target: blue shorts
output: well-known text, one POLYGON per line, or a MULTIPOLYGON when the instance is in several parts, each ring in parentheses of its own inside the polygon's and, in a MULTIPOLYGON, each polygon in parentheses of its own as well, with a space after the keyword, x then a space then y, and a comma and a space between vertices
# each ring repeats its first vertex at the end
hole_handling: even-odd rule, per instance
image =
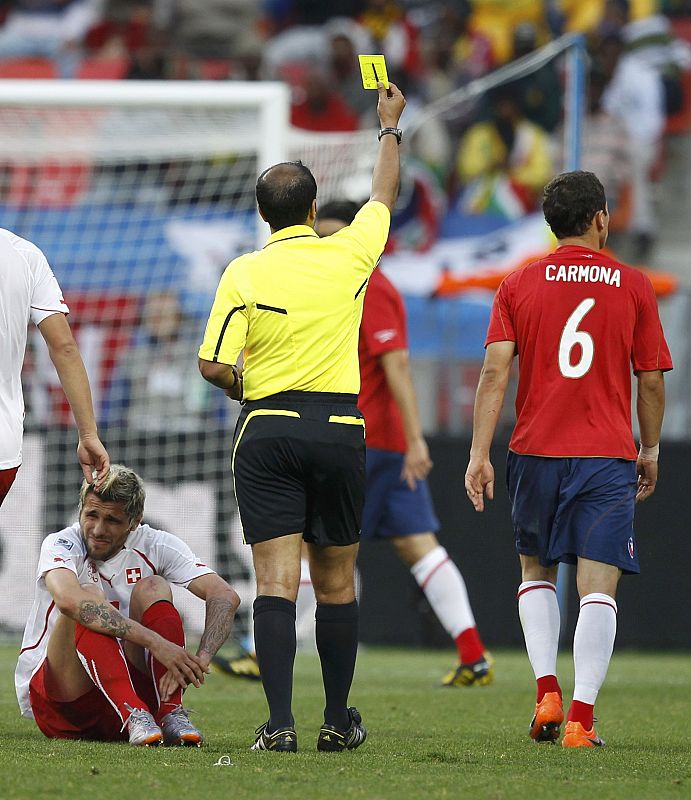
POLYGON ((376 539, 411 535, 429 532, 437 532, 440 526, 433 507, 430 491, 426 481, 418 481, 416 489, 412 491, 401 478, 404 456, 400 453, 371 448, 366 448, 366 486, 361 535, 363 539, 376 539))
POLYGON ((541 566, 551 566, 560 562, 575 564, 580 557, 616 566, 626 573, 640 573, 633 523, 637 482, 634 461, 608 458, 554 458, 520 455, 510 451, 507 460, 507 484, 512 506, 512 521, 518 554, 538 556, 541 566))

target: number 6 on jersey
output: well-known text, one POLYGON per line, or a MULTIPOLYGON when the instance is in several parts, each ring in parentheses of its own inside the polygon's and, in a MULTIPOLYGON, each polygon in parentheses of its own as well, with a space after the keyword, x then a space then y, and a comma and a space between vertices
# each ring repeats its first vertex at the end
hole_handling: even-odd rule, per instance
POLYGON ((595 298, 586 298, 578 305, 567 320, 560 339, 558 357, 561 374, 565 377, 577 379, 584 376, 591 367, 594 355, 594 343, 591 335, 584 331, 579 331, 578 326, 587 313, 595 306, 595 298), (576 344, 581 346, 581 359, 575 364, 571 365, 571 351, 576 344))

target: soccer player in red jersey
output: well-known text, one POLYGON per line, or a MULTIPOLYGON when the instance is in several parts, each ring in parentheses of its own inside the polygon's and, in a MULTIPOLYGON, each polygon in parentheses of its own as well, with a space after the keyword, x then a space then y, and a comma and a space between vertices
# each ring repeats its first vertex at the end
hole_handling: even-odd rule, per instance
POLYGON ((473 440, 465 480, 467 495, 477 511, 484 509, 484 494, 493 499, 494 471, 488 456, 514 356, 519 355, 519 381, 516 405, 517 421, 508 447, 507 482, 512 505, 512 521, 522 572, 517 604, 528 652, 537 682, 537 707, 529 734, 537 741, 556 741, 563 718, 561 691, 555 672, 560 622, 555 587, 558 562, 576 564, 580 609, 574 640, 575 687, 562 746, 591 747, 604 744, 593 727, 593 708, 607 671, 616 635, 616 588, 621 574, 640 572, 633 526, 635 502, 645 500, 655 490, 660 433, 664 409, 664 371, 673 368, 650 281, 643 273, 602 255, 610 221, 603 186, 593 173, 573 172, 557 176, 544 190, 543 215, 560 242, 556 251, 505 278, 496 295, 486 341, 486 354, 475 403, 473 440), (631 368, 638 382, 637 409, 641 447, 636 450, 631 429, 631 368))
MULTIPOLYGON (((362 526, 362 540, 388 539, 400 559, 407 565, 442 625, 457 645, 459 663, 441 680, 444 686, 485 685, 493 680, 493 665, 478 633, 463 577, 436 536, 439 526, 426 478, 433 465, 423 436, 409 364, 405 311, 402 297, 378 267, 370 277, 366 292, 359 338, 361 385, 358 403, 366 422, 366 490, 362 526)), ((331 202, 319 209, 316 229, 320 236, 329 235, 351 223, 359 207, 351 202, 331 202)))

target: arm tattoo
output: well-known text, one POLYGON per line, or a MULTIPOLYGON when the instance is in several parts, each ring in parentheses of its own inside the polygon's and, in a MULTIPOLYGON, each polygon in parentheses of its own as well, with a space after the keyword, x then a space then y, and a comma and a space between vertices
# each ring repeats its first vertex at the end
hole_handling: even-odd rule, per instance
POLYGON ((126 638, 132 627, 126 618, 121 615, 110 603, 88 600, 80 602, 78 617, 80 623, 93 630, 96 624, 96 630, 116 638, 126 638))
POLYGON ((231 633, 234 616, 234 606, 230 600, 223 598, 210 598, 206 603, 205 629, 202 635, 197 654, 204 652, 213 657, 231 633))

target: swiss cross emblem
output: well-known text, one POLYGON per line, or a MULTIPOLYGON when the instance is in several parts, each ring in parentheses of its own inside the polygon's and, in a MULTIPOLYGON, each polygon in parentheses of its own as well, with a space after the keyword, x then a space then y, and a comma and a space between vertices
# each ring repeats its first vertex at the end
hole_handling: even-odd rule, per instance
POLYGON ((126 579, 128 584, 134 584, 142 579, 142 573, 140 568, 132 568, 126 570, 126 579))

